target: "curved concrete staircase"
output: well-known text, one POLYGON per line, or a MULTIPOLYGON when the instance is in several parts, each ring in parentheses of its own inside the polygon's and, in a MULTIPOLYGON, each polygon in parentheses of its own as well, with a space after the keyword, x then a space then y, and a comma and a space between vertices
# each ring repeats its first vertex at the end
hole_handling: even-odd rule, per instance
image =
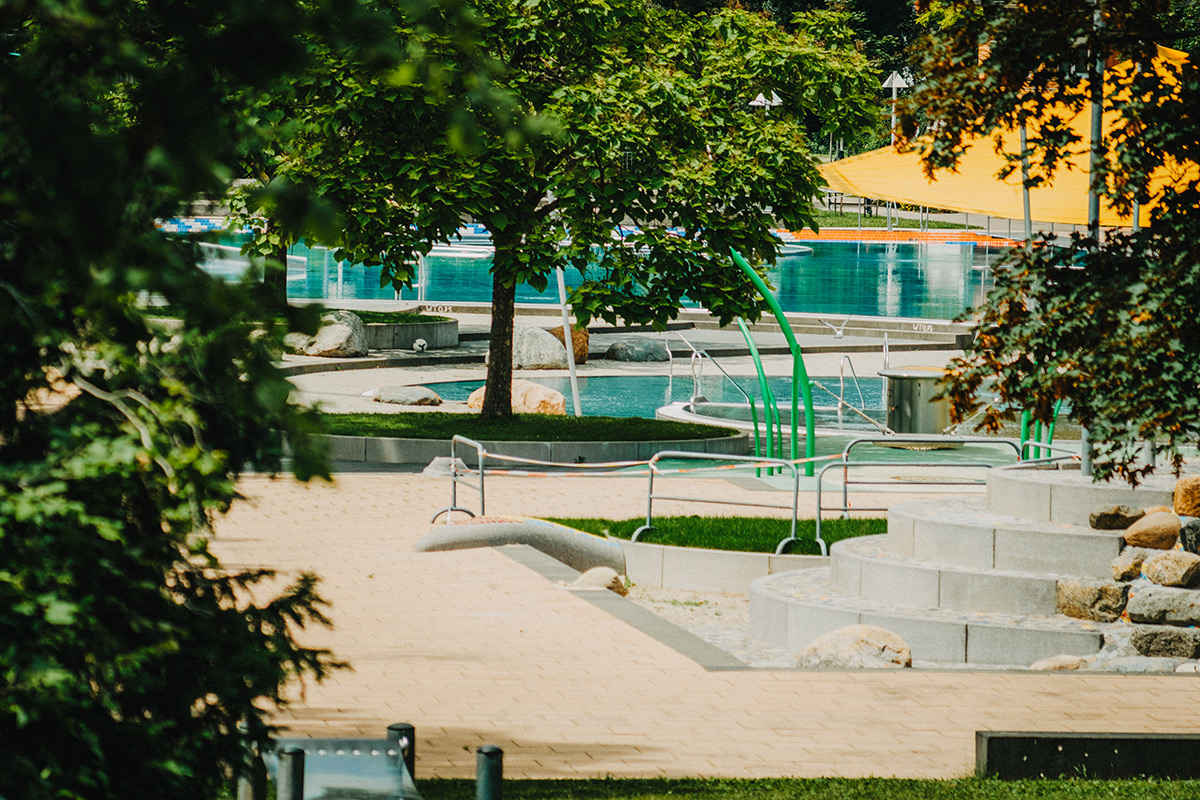
POLYGON ((775 574, 753 582, 750 598, 751 636, 778 647, 797 651, 824 633, 852 624, 871 624, 894 631, 908 642, 915 661, 1022 666, 1058 654, 1088 655, 1100 650, 1105 632, 1117 626, 1070 618, 1056 613, 1056 584, 1061 577, 1112 578, 1110 564, 1121 548, 1120 532, 1090 530, 1087 516, 1098 507, 1121 504, 1142 507, 1171 504, 1174 477, 1158 477, 1135 489, 1122 485, 1095 484, 1081 476, 1077 467, 1015 467, 993 469, 987 476, 987 496, 915 501, 893 507, 888 515, 888 534, 843 541, 832 546, 830 567, 775 574))

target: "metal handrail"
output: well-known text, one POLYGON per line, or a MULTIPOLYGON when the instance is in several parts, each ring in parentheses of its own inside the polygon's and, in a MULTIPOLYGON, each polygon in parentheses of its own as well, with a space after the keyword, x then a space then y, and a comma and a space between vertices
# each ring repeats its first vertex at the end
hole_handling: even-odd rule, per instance
POLYGON ((865 408, 865 400, 855 368, 849 355, 844 355, 839 366, 839 377, 841 397, 844 398, 845 388, 845 367, 849 365, 855 388, 858 393, 860 401, 860 407, 865 408))
MULTIPOLYGON (((849 501, 849 485, 901 485, 900 481, 893 479, 882 481, 850 481, 849 476, 850 467, 891 467, 902 466, 906 468, 947 467, 947 462, 851 462, 850 457, 853 450, 862 444, 884 442, 890 445, 899 443, 924 444, 950 443, 955 444, 981 444, 1012 447, 1019 463, 1021 459, 1021 450, 1017 443, 1007 439, 976 437, 953 437, 937 435, 910 435, 906 436, 890 436, 883 440, 876 438, 858 438, 848 443, 843 450, 841 462, 829 464, 822 469, 817 477, 815 522, 816 536, 820 539, 823 511, 841 511, 845 517, 851 509, 849 501), (839 465, 842 469, 842 505, 838 507, 824 507, 822 502, 823 482, 826 472, 839 465)), ((994 468, 1002 465, 986 462, 969 462, 949 465, 954 467, 975 468, 994 468)), ((927 485, 978 485, 978 480, 949 480, 945 481, 931 481, 927 485)), ((885 511, 887 507, 858 507, 860 511, 885 511)))
MULTIPOLYGON (((843 398, 836 395, 825 386, 819 382, 814 380, 810 384, 821 389, 834 398, 837 402, 836 409, 840 412, 843 407, 848 409, 861 417, 882 433, 889 435, 895 434, 890 428, 871 417, 861 410, 846 402, 843 398)), ((826 407, 817 407, 823 410, 826 407)), ((839 425, 842 423, 839 418, 839 425)))
MULTIPOLYGON (((796 530, 798 507, 799 473, 797 462, 781 459, 761 458, 748 456, 725 455, 677 451, 662 451, 649 459, 649 469, 646 524, 638 527, 631 536, 631 541, 636 542, 643 533, 653 529, 653 503, 655 499, 764 508, 789 509, 787 505, 715 499, 711 497, 689 497, 669 495, 658 495, 654 493, 654 476, 659 473, 657 462, 663 459, 703 460, 723 462, 767 463, 778 469, 786 468, 791 470, 793 478, 792 501, 790 508, 792 513, 790 535, 780 542, 776 549, 777 554, 783 553, 790 543, 797 541, 796 530)), ((827 554, 827 548, 818 535, 817 542, 823 556, 827 554)))
MULTIPOLYGON (((485 515, 485 489, 484 485, 485 471, 485 463, 488 453, 482 444, 474 440, 458 435, 453 435, 450 446, 451 490, 450 505, 437 511, 430 520, 432 524, 443 514, 447 514, 454 511, 461 511, 472 517, 477 516, 467 508, 458 505, 457 496, 457 487, 460 482, 478 491, 480 498, 480 516, 485 515), (457 457, 457 447, 459 443, 474 448, 476 452, 478 471, 478 485, 471 484, 469 479, 460 477, 459 470, 459 463, 466 464, 457 457)), ((467 466, 465 474, 470 475, 474 472, 467 466)))
MULTIPOLYGON (((740 385, 719 363, 705 351, 698 349, 679 332, 669 332, 665 339, 675 336, 681 340, 692 352, 690 364, 692 373, 693 387, 691 398, 694 407, 695 397, 699 395, 699 381, 702 376, 703 360, 706 359, 716 367, 722 374, 742 395, 746 400, 750 408, 751 420, 754 431, 754 451, 756 458, 760 453, 759 427, 756 408, 754 400, 740 385), (697 363, 701 364, 698 369, 697 363)), ((668 345, 667 348, 669 368, 669 381, 673 380, 673 355, 668 345)), ((764 413, 766 413, 765 403, 764 399, 764 413)), ((770 431, 768 420, 768 437, 770 431)))

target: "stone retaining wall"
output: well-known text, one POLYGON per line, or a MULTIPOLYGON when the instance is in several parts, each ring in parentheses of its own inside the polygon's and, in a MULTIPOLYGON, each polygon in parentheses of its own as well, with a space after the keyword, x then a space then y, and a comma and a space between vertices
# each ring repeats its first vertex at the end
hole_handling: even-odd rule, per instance
MULTIPOLYGON (((745 433, 712 439, 648 442, 481 442, 487 452, 563 464, 645 460, 662 451, 675 450, 724 455, 745 455, 749 449, 749 437, 745 433)), ((442 439, 410 439, 329 435, 330 460, 394 464, 427 464, 435 458, 450 456, 450 441, 442 439)), ((458 454, 469 466, 477 466, 475 450, 460 446, 458 454)), ((497 460, 488 462, 491 466, 500 467, 506 462, 497 460)), ((508 462, 515 468, 521 468, 520 463, 508 462)))
POLYGON ((388 323, 366 323, 368 348, 372 350, 391 349, 411 350, 416 339, 424 339, 428 349, 438 349, 456 347, 459 341, 459 322, 455 319, 450 320, 400 324, 388 323))

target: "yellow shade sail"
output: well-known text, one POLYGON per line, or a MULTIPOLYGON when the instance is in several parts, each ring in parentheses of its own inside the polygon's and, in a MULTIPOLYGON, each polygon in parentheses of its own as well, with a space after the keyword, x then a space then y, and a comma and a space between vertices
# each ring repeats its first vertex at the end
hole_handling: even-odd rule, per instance
MULTIPOLYGON (((1024 219, 1020 169, 1002 180, 997 176, 1008 164, 997 151, 992 137, 970 143, 955 169, 936 171, 932 180, 925 175, 918 151, 899 152, 887 147, 820 166, 831 190, 868 198, 1010 219, 1024 219)), ((1031 218, 1036 221, 1069 224, 1087 224, 1091 104, 1086 103, 1077 114, 1064 106, 1055 111, 1083 139, 1076 152, 1058 167, 1051 182, 1030 189, 1031 218)), ((1176 184, 1197 178, 1200 173, 1195 162, 1159 170, 1151 178, 1150 192, 1156 198, 1176 184)), ((1132 220, 1127 216, 1122 217, 1101 198, 1101 225, 1106 226, 1128 226, 1132 220)), ((1000 135, 1001 152, 1015 154, 1020 152, 1018 132, 1002 131, 1000 135)), ((1187 54, 1161 47, 1155 65, 1186 60, 1187 54)), ((1104 114, 1104 131, 1111 131, 1121 124, 1115 112, 1104 114)), ((1153 202, 1141 208, 1141 224, 1148 223, 1153 202)), ((1113 70, 1132 69, 1133 65, 1125 61, 1113 70)), ((1030 137, 1036 136, 1037 124, 1031 125, 1030 137)))

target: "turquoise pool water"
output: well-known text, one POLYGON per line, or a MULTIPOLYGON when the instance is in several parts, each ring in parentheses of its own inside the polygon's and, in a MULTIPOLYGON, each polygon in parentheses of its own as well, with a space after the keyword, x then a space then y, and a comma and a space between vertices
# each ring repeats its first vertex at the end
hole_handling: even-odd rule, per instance
MULTIPOLYGON (((579 378, 581 409, 585 415, 653 418, 657 409, 673 402, 687 401, 692 397, 693 386, 692 377, 640 376, 592 376, 579 378)), ((877 419, 883 419, 882 378, 863 378, 858 382, 863 396, 850 380, 846 384, 845 401, 858 408, 863 409, 877 419)), ((744 403, 746 398, 723 377, 703 377, 700 386, 701 392, 709 401, 721 403, 744 403)), ((470 393, 484 384, 482 380, 426 384, 445 400, 465 402, 470 393)), ((537 377, 530 380, 560 392, 566 397, 570 409, 570 383, 568 377, 537 377)), ((768 381, 778 403, 790 404, 791 378, 772 378, 768 381)), ((756 379, 744 378, 737 381, 746 393, 755 398, 762 419, 761 397, 756 379)), ((835 396, 814 386, 814 406, 832 406, 836 404, 835 396)), ((836 424, 837 413, 820 411, 818 425, 836 424)), ((816 378, 832 392, 839 392, 838 378, 816 378)), ((845 423, 858 427, 859 419, 851 413, 844 413, 845 423)))
MULTIPOLYGON (((837 315, 894 316, 945 320, 980 304, 993 281, 989 267, 1003 257, 1003 248, 954 243, 915 244, 813 241, 813 254, 782 257, 768 276, 784 311, 837 315)), ((336 261, 328 249, 302 246, 294 246, 288 269, 288 294, 292 298, 393 300, 396 296, 390 286, 380 288, 380 269, 336 261)), ((434 304, 452 302, 491 302, 490 253, 484 248, 465 245, 437 251, 423 261, 413 290, 403 290, 400 299, 434 304)), ((552 287, 543 294, 524 284, 517 288, 517 303, 557 303, 557 290, 552 287)), ((209 264, 208 270, 233 279, 238 273, 237 261, 229 251, 223 251, 209 264)), ((578 272, 567 272, 567 285, 577 285, 582 279, 578 272)))

